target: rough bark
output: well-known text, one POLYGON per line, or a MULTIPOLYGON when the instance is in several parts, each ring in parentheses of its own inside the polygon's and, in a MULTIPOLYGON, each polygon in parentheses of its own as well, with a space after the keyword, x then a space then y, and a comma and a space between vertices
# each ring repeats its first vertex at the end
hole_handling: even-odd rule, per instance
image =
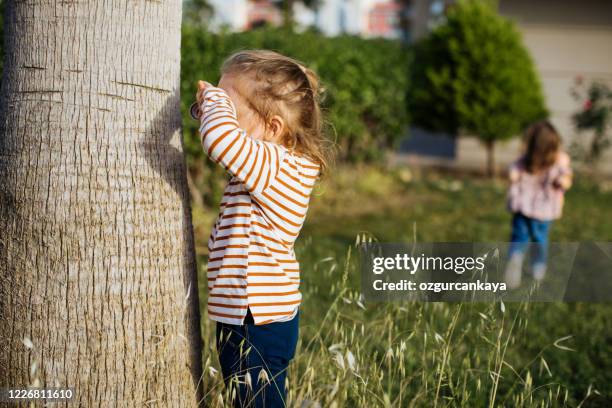
POLYGON ((61 1, 8 1, 5 24, 6 54, 0 99, 0 387, 21 387, 34 384, 75 388, 75 401, 82 406, 122 406, 145 405, 184 407, 197 405, 201 365, 201 346, 196 275, 190 208, 182 145, 179 97, 181 1, 61 1))

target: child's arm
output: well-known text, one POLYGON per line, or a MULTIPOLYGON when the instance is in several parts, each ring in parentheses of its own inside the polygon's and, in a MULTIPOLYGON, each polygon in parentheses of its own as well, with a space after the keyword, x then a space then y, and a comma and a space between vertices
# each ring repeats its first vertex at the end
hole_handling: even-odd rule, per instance
POLYGON ((572 184, 572 175, 570 174, 565 174, 557 179, 555 183, 555 186, 563 190, 568 190, 571 188, 572 184))
POLYGON ((519 181, 521 176, 521 171, 520 160, 515 162, 511 165, 510 166, 508 170, 508 176, 511 183, 515 183, 519 181))
POLYGON ((553 184, 555 188, 561 189, 565 191, 570 189, 572 185, 573 179, 573 173, 570 164, 570 159, 566 152, 560 152, 558 160, 558 164, 561 169, 559 176, 554 180, 553 184))
POLYGON ((263 192, 277 175, 285 151, 277 144, 253 139, 238 125, 235 106, 229 97, 223 89, 208 84, 202 94, 200 135, 203 148, 210 158, 220 164, 231 174, 244 183, 249 192, 263 192))

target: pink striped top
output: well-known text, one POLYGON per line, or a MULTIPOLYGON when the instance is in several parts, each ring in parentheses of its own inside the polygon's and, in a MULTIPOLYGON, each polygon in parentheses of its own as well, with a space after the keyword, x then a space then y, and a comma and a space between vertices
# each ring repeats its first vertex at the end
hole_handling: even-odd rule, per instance
POLYGON ((211 159, 223 166, 232 176, 226 187, 220 207, 220 212, 212 230, 208 244, 209 253, 208 266, 208 311, 210 319, 231 324, 242 324, 249 307, 256 324, 290 320, 294 317, 301 301, 299 265, 294 254, 294 243, 304 222, 312 189, 319 174, 318 165, 278 144, 253 139, 239 127, 233 102, 223 90, 209 85, 204 94, 200 131, 203 148, 211 159))
POLYGON ((550 221, 561 217, 563 208, 565 191, 561 188, 556 186, 556 182, 560 177, 572 174, 569 157, 565 152, 560 152, 555 163, 548 169, 539 174, 530 174, 525 167, 524 158, 520 158, 511 165, 509 173, 513 180, 508 191, 508 207, 511 212, 521 213, 527 217, 543 221, 550 221))

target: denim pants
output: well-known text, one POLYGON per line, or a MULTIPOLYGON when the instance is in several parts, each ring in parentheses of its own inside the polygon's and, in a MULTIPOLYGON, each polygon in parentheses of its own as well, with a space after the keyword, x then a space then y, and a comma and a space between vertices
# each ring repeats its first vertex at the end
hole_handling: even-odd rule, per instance
POLYGON ((509 251, 509 257, 517 253, 524 253, 529 242, 534 242, 533 251, 532 265, 545 265, 547 260, 548 244, 548 238, 551 221, 542 221, 527 217, 520 213, 513 213, 511 243, 509 251))
POLYGON ((235 389, 234 407, 263 407, 268 408, 285 407, 285 382, 288 365, 295 353, 299 330, 299 312, 292 320, 284 322, 277 322, 261 325, 255 325, 249 309, 243 325, 235 325, 218 322, 216 327, 217 351, 226 387, 235 389), (250 376, 250 380, 246 377, 247 372, 250 376))

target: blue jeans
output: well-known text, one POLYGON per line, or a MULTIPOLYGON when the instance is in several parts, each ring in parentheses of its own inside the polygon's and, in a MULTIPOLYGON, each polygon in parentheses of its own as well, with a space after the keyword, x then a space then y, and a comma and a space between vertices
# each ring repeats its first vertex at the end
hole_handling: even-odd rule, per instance
POLYGON ((295 353, 299 330, 299 312, 292 320, 285 322, 275 322, 263 325, 255 325, 249 309, 244 325, 235 325, 218 322, 216 327, 217 349, 220 363, 226 386, 236 388, 236 397, 233 403, 234 407, 247 407, 268 408, 285 407, 285 382, 288 365, 295 353), (249 373, 251 385, 245 380, 247 371, 249 373))
POLYGON ((518 252, 524 253, 527 245, 530 241, 535 242, 532 265, 546 264, 548 248, 548 238, 551 221, 542 221, 527 217, 520 213, 514 213, 512 221, 512 228, 511 243, 509 253, 509 257, 518 252))

